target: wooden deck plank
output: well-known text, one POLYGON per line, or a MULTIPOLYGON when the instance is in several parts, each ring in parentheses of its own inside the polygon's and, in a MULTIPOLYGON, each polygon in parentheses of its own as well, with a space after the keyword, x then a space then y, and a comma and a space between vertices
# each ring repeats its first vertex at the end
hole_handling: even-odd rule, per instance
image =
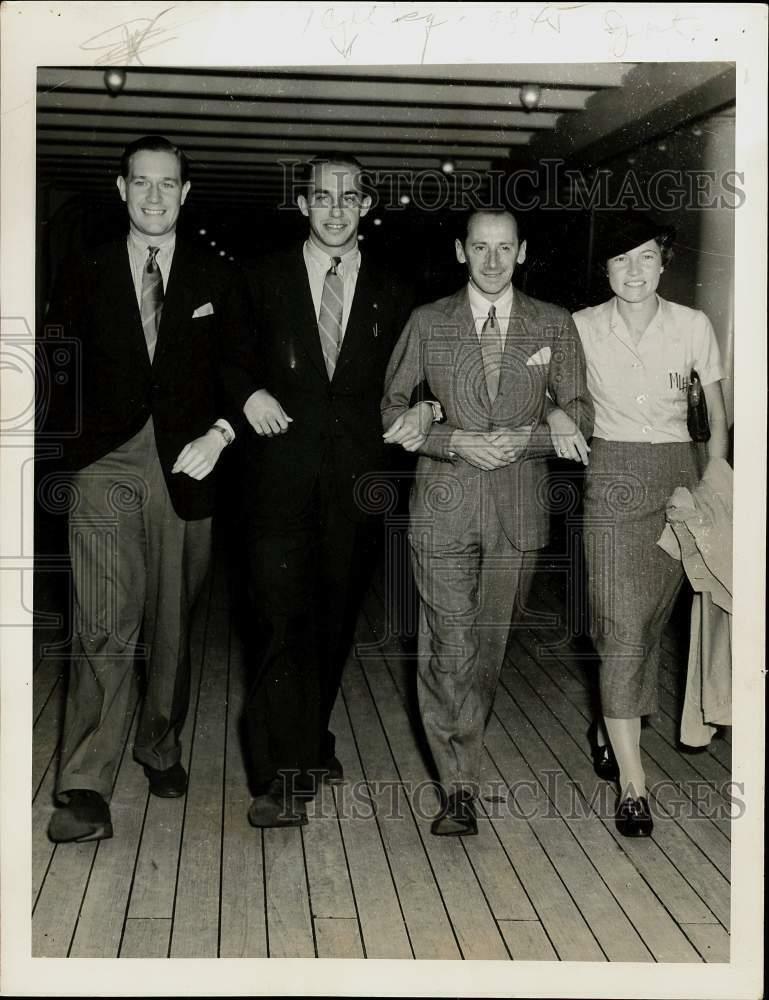
MULTIPOLYGON (((544 787, 597 872, 596 883, 601 878, 621 907, 624 915, 657 961, 683 961, 694 959, 690 946, 664 908, 623 852, 624 846, 613 834, 613 807, 607 817, 606 796, 602 803, 600 797, 606 785, 596 779, 591 766, 557 720, 524 681, 519 680, 508 689, 498 692, 499 707, 495 710, 506 726, 515 726, 515 740, 528 763, 544 787), (591 802, 597 793, 599 805, 595 812, 579 810, 575 787, 591 802), (567 781, 549 780, 552 775, 567 781), (576 784, 568 788, 568 779, 576 784), (514 690, 514 699, 509 694, 509 690, 514 690), (521 711, 514 710, 516 702, 521 711)), ((611 938, 605 943, 599 935, 598 924, 584 909, 581 897, 575 889, 573 893, 591 928, 612 959, 612 955, 608 950, 611 938)), ((694 897, 697 915, 703 915, 702 903, 694 897)))
POLYGON ((706 963, 728 963, 730 959, 730 937, 728 933, 722 926, 715 924, 683 924, 682 928, 706 963))
POLYGON ((337 808, 362 934, 364 951, 367 958, 414 958, 389 860, 382 839, 382 834, 362 767, 348 709, 338 714, 335 728, 337 755, 344 765, 346 782, 336 790, 337 808))
POLYGON ((395 757, 395 763, 406 787, 420 834, 463 956, 467 959, 507 959, 509 955, 481 886, 459 838, 434 837, 430 832, 430 817, 437 812, 438 804, 433 789, 425 786, 427 775, 424 760, 416 742, 413 728, 399 701, 399 695, 384 660, 366 661, 366 677, 379 710, 385 732, 395 757))
POLYGON ((318 958, 332 958, 343 959, 348 958, 359 959, 364 957, 360 935, 360 929, 356 918, 316 918, 315 922, 318 954, 318 958))
MULTIPOLYGON (((670 777, 679 783, 679 789, 692 803, 691 810, 718 828, 720 833, 728 840, 730 833, 729 804, 724 794, 724 781, 728 776, 715 761, 716 773, 712 767, 695 771, 688 756, 684 756, 675 745, 675 739, 672 735, 672 723, 659 720, 663 717, 659 714, 651 718, 651 725, 643 728, 642 747, 646 760, 650 761, 649 767, 653 773, 648 775, 650 786, 653 781, 661 782, 666 794, 670 795, 670 777), (712 778, 706 778, 701 771, 708 770, 712 778)), ((537 642, 533 633, 518 633, 516 638, 517 648, 524 651, 530 661, 535 662, 560 685, 572 703, 582 712, 586 723, 590 716, 589 701, 585 690, 582 697, 575 697, 573 687, 561 685, 562 672, 552 667, 552 661, 537 656, 537 642)), ((707 839, 710 833, 696 827, 694 835, 696 839, 700 833, 707 839)), ((516 645, 510 648, 514 659, 516 645)), ((568 664, 564 661, 564 669, 568 670, 568 664)))
POLYGON ((332 788, 323 782, 315 799, 308 807, 309 824, 303 832, 307 862, 307 869, 314 921, 325 918, 345 918, 357 920, 350 878, 336 808, 336 803, 332 788))
POLYGON ((36 724, 41 713, 58 684, 66 680, 67 662, 63 657, 47 657, 43 656, 40 660, 33 674, 32 688, 33 692, 33 719, 36 724))
POLYGON ((144 959, 168 957, 172 921, 168 918, 128 918, 126 923, 119 954, 119 958, 139 958, 144 959))
MULTIPOLYGON (((48 780, 45 784, 45 795, 39 793, 40 807, 33 810, 33 816, 41 825, 38 832, 36 855, 33 860, 33 871, 39 873, 46 853, 50 860, 34 907, 32 925, 32 954, 36 957, 61 957, 69 953, 98 848, 107 846, 110 842, 51 845, 47 851, 43 848, 42 837, 47 837, 47 823, 54 810, 53 799, 57 761, 53 759, 48 771, 48 780), (61 896, 63 901, 60 906, 58 901, 61 896)), ((118 769, 118 775, 133 764, 125 747, 118 769)), ((134 688, 134 698, 125 725, 125 740, 132 725, 136 705, 134 688)), ((117 817, 117 813, 113 818, 113 826, 117 817)))
POLYGON ((535 816, 529 822, 550 859, 557 859, 558 871, 588 925, 610 961, 651 961, 650 951, 620 905, 616 896, 625 904, 633 889, 637 892, 642 886, 631 866, 623 863, 604 864, 605 856, 616 853, 610 837, 597 816, 576 815, 573 797, 560 763, 552 754, 522 711, 502 692, 498 693, 496 714, 508 732, 514 732, 515 743, 527 763, 525 780, 536 779, 555 808, 556 815, 548 815, 545 799, 540 795, 535 816), (629 893, 625 883, 629 878, 635 881, 629 893))
MULTIPOLYGON (((186 799, 166 799, 150 795, 147 807, 144 829, 137 859, 134 883, 127 916, 131 919, 173 919, 173 913, 186 799)), ((181 762, 189 774, 192 732, 198 705, 204 637, 208 619, 211 585, 209 581, 201 595, 194 617, 191 635, 191 668, 189 712, 181 735, 182 754, 181 762)))
POLYGON ((54 807, 54 797, 56 774, 56 761, 53 760, 45 773, 32 804, 31 829, 31 845, 32 871, 31 875, 32 905, 35 905, 46 875, 55 848, 47 836, 47 830, 54 807))
POLYGON ((114 838, 101 843, 94 862, 70 952, 70 957, 91 958, 114 958, 118 956, 129 897, 133 880, 134 869, 146 808, 148 793, 147 781, 141 767, 125 753, 118 773, 110 807, 115 834, 114 838))
MULTIPOLYGON (((562 880, 559 868, 545 851, 525 813, 520 814, 508 798, 506 808, 490 810, 490 820, 509 857, 514 859, 517 873, 557 955, 561 960, 578 961, 604 961, 605 956, 577 905, 562 880)), ((509 737, 496 718, 492 717, 486 735, 486 750, 508 789, 518 787, 522 781, 532 781, 529 772, 509 737)))
POLYGON ((57 684, 41 711, 34 727, 32 754, 32 792, 34 797, 38 790, 45 774, 52 762, 56 765, 55 757, 57 753, 64 713, 64 684, 57 684))
POLYGON ((223 958, 248 958, 267 957, 267 934, 265 906, 262 832, 249 826, 247 814, 251 799, 249 792, 240 739, 240 721, 244 698, 244 673, 242 645, 236 637, 230 636, 230 676, 227 694, 227 738, 225 764, 224 809, 222 840, 222 864, 219 956, 223 958))
POLYGON ((55 850, 37 901, 32 920, 32 956, 36 958, 43 957, 67 957, 98 844, 92 843, 59 845, 55 850))
POLYGON ((264 847, 264 876, 267 907, 268 949, 270 958, 311 958, 316 956, 301 829, 300 827, 267 829, 263 831, 264 847))
POLYGON ((358 749, 368 783, 367 787, 374 807, 415 958, 452 959, 459 958, 459 950, 431 867, 412 813, 409 799, 394 761, 374 703, 365 680, 366 665, 351 661, 346 669, 343 682, 344 696, 356 736, 358 749))
POLYGON ((558 958, 539 920, 501 920, 500 926, 512 958, 516 960, 531 961, 550 961, 558 958))
POLYGON ((219 945, 219 914, 223 809, 224 755, 226 723, 226 706, 223 694, 226 690, 229 667, 229 614, 212 600, 204 646, 198 700, 191 742, 188 788, 185 801, 183 838, 181 845, 171 941, 171 957, 217 957, 219 945))
MULTIPOLYGON (((713 922, 714 915, 721 920, 728 911, 729 897, 728 887, 719 873, 672 821, 655 823, 654 844, 647 841, 640 844, 629 838, 620 838, 609 818, 607 827, 674 918, 682 922, 713 922)), ((581 758, 573 751, 563 750, 564 760, 568 752, 573 767, 581 768, 583 788, 593 787, 594 778, 583 736, 585 719, 551 680, 543 666, 522 654, 517 659, 517 672, 526 679, 582 750, 581 758)), ((518 681, 510 680, 510 689, 516 691, 518 681)))

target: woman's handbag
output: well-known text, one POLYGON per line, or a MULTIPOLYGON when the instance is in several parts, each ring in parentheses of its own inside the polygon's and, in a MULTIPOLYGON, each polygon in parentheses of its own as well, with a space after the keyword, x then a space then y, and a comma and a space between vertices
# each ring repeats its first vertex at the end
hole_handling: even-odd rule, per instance
POLYGON ((710 437, 710 432, 706 399, 700 379, 696 370, 692 369, 687 392, 688 409, 687 416, 687 428, 693 442, 707 442, 710 437))

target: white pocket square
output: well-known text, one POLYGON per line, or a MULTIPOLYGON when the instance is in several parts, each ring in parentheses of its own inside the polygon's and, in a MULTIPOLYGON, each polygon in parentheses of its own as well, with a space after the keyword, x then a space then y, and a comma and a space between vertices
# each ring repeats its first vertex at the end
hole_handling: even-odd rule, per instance
POLYGON ((527 359, 526 366, 541 365, 545 365, 550 362, 551 354, 551 350, 550 346, 545 346, 527 359))
POLYGON ((212 305, 209 301, 207 303, 197 308, 193 313, 192 318, 198 318, 213 314, 214 310, 212 305))

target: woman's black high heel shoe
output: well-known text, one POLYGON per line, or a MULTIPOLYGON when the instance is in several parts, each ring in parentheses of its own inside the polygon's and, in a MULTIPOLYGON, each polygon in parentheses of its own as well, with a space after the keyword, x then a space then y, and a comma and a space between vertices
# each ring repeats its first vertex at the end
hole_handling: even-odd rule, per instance
POLYGON ((600 778, 607 781, 619 781, 619 769, 611 747, 608 742, 603 747, 597 744, 597 723, 593 722, 588 729, 587 736, 589 741, 595 774, 600 778))

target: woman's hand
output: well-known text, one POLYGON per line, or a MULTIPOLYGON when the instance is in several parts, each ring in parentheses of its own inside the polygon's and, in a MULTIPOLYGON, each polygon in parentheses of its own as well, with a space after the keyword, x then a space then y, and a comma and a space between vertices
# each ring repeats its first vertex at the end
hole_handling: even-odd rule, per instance
POLYGON ((551 437, 556 456, 588 465, 590 449, 584 436, 575 422, 569 415, 559 408, 554 408, 546 417, 550 429, 551 437))

